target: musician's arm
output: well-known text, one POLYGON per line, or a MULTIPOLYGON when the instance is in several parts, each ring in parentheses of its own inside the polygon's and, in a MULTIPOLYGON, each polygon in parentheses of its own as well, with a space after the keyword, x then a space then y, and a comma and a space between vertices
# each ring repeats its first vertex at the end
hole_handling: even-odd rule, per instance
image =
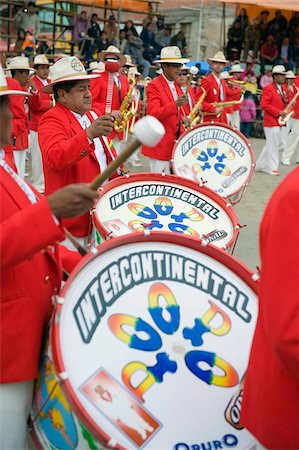
POLYGON ((178 112, 176 104, 174 100, 165 105, 161 105, 161 96, 165 96, 165 92, 161 92, 157 87, 152 84, 150 84, 147 89, 147 93, 148 105, 147 113, 155 117, 163 123, 167 121, 169 116, 173 115, 177 115, 178 112))
POLYGON ((261 101, 261 108, 269 114, 277 118, 281 115, 282 111, 278 108, 273 105, 273 100, 272 91, 266 88, 269 86, 266 86, 263 90, 261 101))

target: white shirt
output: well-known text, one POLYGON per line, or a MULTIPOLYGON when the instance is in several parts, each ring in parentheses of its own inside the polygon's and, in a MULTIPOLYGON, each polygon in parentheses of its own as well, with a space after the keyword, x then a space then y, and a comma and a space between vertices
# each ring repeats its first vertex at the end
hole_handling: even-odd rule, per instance
POLYGON ((220 94, 220 101, 224 101, 224 94, 223 87, 221 81, 221 79, 215 76, 213 72, 212 74, 217 82, 218 86, 219 86, 220 94))
POLYGON ((172 93, 173 97, 175 101, 177 100, 178 96, 177 92, 175 88, 175 82, 173 81, 168 80, 163 73, 162 75, 166 81, 172 93))
POLYGON ((47 87, 48 83, 47 79, 41 79, 37 74, 36 76, 45 87, 46 85, 47 87))

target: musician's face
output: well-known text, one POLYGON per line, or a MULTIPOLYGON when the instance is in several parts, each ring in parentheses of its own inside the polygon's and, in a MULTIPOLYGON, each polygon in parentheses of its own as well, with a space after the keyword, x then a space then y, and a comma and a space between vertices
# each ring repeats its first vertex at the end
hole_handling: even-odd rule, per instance
POLYGON ((215 74, 220 75, 220 74, 224 68, 225 67, 225 63, 219 62, 211 62, 211 66, 215 74))
POLYGON ((0 130, 0 149, 1 149, 10 142, 10 138, 12 131, 12 114, 9 107, 9 97, 7 96, 1 96, 0 99, 0 119, 1 123, 0 130))
POLYGON ((59 100, 63 105, 72 111, 82 115, 86 114, 91 109, 92 103, 92 96, 90 90, 90 84, 89 80, 83 80, 77 82, 71 89, 68 93, 65 90, 61 89, 58 90, 59 100))
POLYGON ((180 74, 182 66, 182 64, 177 64, 173 63, 175 64, 163 64, 162 66, 165 77, 170 81, 176 81, 178 78, 180 74))
POLYGON ((47 65, 42 64, 38 66, 36 70, 36 75, 40 78, 44 80, 48 78, 49 76, 49 66, 47 65))
POLYGON ((285 75, 283 74, 276 74, 275 76, 274 74, 274 79, 277 84, 280 85, 284 84, 285 82, 285 75))
POLYGON ((21 86, 26 86, 29 80, 29 70, 25 69, 17 69, 15 73, 14 78, 19 82, 21 86))

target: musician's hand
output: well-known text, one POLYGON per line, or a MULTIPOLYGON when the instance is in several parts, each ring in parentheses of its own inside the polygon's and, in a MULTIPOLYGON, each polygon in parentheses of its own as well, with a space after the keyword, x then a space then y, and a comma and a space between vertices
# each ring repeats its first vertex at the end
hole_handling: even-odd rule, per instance
POLYGON ((284 111, 281 111, 279 115, 280 117, 285 118, 287 115, 288 114, 284 111))
POLYGON ((113 110, 111 113, 111 117, 112 115, 113 119, 117 121, 121 121, 123 116, 122 117, 122 113, 118 110, 113 110))
POLYGON ((189 117, 185 116, 182 119, 182 123, 184 127, 185 128, 189 128, 191 125, 191 119, 189 117))
POLYGON ((30 87, 32 91, 38 91, 38 90, 34 81, 30 79, 27 84, 28 87, 30 87))
POLYGON ((222 114, 223 108, 221 107, 216 107, 215 109, 215 113, 217 116, 222 114))
POLYGON ((175 102, 177 107, 183 106, 184 105, 188 103, 188 96, 186 94, 182 94, 184 95, 179 96, 175 102))
POLYGON ((66 218, 75 217, 81 215, 87 211, 93 204, 95 199, 98 198, 98 192, 93 190, 89 188, 87 184, 79 183, 81 184, 71 184, 64 187, 58 190, 49 196, 47 197, 50 208, 53 215, 58 218, 66 218))
POLYGON ((99 117, 93 121, 89 127, 86 130, 87 135, 90 140, 92 140, 97 137, 102 136, 106 136, 110 134, 113 129, 113 124, 114 120, 112 116, 110 115, 105 115, 100 117, 99 117))

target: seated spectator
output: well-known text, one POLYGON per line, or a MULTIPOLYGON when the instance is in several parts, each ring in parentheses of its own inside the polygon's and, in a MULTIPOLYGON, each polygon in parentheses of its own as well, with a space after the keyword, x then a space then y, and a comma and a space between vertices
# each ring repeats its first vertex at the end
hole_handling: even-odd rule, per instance
POLYGON ((166 26, 164 22, 164 17, 162 16, 158 16, 156 21, 154 22, 153 27, 153 32, 156 37, 157 33, 161 32, 166 26))
POLYGON ((125 25, 122 31, 125 31, 126 35, 129 31, 132 32, 134 36, 139 37, 139 35, 136 29, 132 20, 127 20, 125 23, 125 25))
POLYGON ((88 25, 87 12, 84 10, 82 10, 79 16, 74 17, 73 21, 72 40, 78 45, 79 49, 80 49, 83 42, 87 34, 88 29, 88 25))
POLYGON ((245 31, 245 30, 249 24, 249 18, 247 12, 245 8, 241 8, 238 16, 236 17, 238 18, 241 24, 241 28, 244 33, 245 31))
POLYGON ((279 64, 283 64, 288 70, 293 70, 295 65, 296 54, 294 46, 289 42, 289 38, 285 37, 282 41, 282 43, 279 52, 279 64))
POLYGON ((87 33, 90 38, 91 38, 91 53, 93 54, 99 52, 101 37, 101 29, 99 23, 98 25, 98 20, 99 20, 98 16, 95 12, 91 17, 90 26, 88 29, 87 33))
POLYGON ((153 32, 153 26, 152 22, 146 22, 148 23, 144 26, 140 36, 142 40, 144 50, 143 55, 145 59, 152 63, 152 62, 158 54, 159 53, 155 40, 153 32))
POLYGON ((178 33, 171 38, 170 45, 173 46, 177 46, 181 50, 181 54, 183 58, 187 57, 188 55, 188 49, 187 44, 183 31, 179 31, 178 33))
POLYGON ((250 59, 248 59, 246 63, 246 67, 245 68, 241 74, 240 79, 243 81, 248 81, 248 79, 252 80, 254 77, 255 79, 254 83, 255 82, 257 81, 257 77, 255 72, 254 69, 254 65, 255 63, 250 59))
POLYGON ((22 28, 23 30, 31 29, 33 30, 33 34, 36 39, 37 39, 40 33, 40 20, 38 16, 35 12, 35 4, 33 1, 29 1, 29 2, 25 8, 19 10, 15 16, 14 20, 16 26, 18 30, 22 28))
POLYGON ((20 54, 22 52, 23 46, 25 40, 26 34, 25 30, 21 28, 20 30, 19 28, 17 35, 17 39, 13 49, 17 54, 20 54))
POLYGON ((269 11, 265 10, 263 12, 262 10, 259 16, 259 19, 261 35, 261 42, 265 42, 268 32, 268 23, 269 11))
POLYGON ((121 53, 124 53, 126 44, 127 44, 126 33, 126 32, 123 28, 119 33, 119 42, 118 47, 121 53))
POLYGON ((25 54, 25 56, 30 58, 30 57, 35 49, 36 47, 36 41, 33 33, 33 29, 27 29, 26 32, 25 39, 23 43, 21 52, 25 54))
POLYGON ((266 68, 265 69, 265 74, 261 76, 259 84, 262 89, 273 81, 272 74, 272 68, 270 67, 266 68))
POLYGON ((293 16, 290 20, 289 22, 289 26, 288 30, 295 29, 298 25, 299 27, 299 11, 296 11, 293 16))
POLYGON ((132 60, 132 62, 143 68, 142 73, 143 78, 147 77, 149 73, 150 63, 150 62, 143 57, 143 43, 141 38, 139 37, 134 36, 132 32, 128 32, 127 35, 127 43, 125 47, 125 53, 131 56, 132 60))
POLYGON ((279 56, 278 47, 274 42, 273 36, 269 35, 267 38, 266 42, 261 46, 260 51, 260 53, 261 73, 264 74, 265 63, 266 64, 273 66, 277 64, 278 56, 279 56))
POLYGON ((171 30, 169 27, 165 26, 163 29, 158 32, 155 36, 155 41, 157 45, 158 51, 160 52, 163 47, 170 46, 171 38, 170 33, 171 35, 171 30))
POLYGON ((106 34, 108 43, 108 45, 112 45, 117 46, 117 41, 119 34, 119 28, 116 22, 116 19, 114 15, 111 15, 108 20, 108 21, 105 25, 103 30, 106 34))
POLYGON ((261 36, 260 23, 258 18, 254 18, 251 24, 246 28, 244 38, 244 59, 247 60, 249 50, 253 50, 254 58, 257 58, 261 36))
POLYGON ((229 60, 238 59, 240 59, 241 49, 242 51, 243 39, 243 31, 241 27, 241 23, 239 19, 236 19, 228 31, 228 41, 226 49, 226 55, 229 60), (232 49, 236 49, 234 51, 234 58, 232 54, 233 53, 232 49))
POLYGON ((101 38, 99 42, 99 54, 102 51, 106 50, 110 44, 109 43, 106 32, 103 30, 101 34, 101 38))
POLYGON ((268 29, 271 34, 273 34, 272 31, 273 26, 276 24, 278 25, 279 30, 282 35, 285 35, 287 30, 288 24, 288 22, 285 16, 283 16, 280 10, 276 10, 278 11, 275 11, 275 16, 268 24, 268 29))
POLYGON ((251 93, 247 91, 246 91, 244 95, 244 99, 241 105, 240 114, 240 131, 248 138, 252 137, 253 129, 253 124, 254 120, 256 117, 256 106, 251 93))
POLYGON ((272 36, 275 43, 278 47, 280 46, 283 38, 283 34, 280 32, 279 25, 278 23, 274 23, 272 27, 271 28, 271 33, 269 30, 268 35, 272 36))

